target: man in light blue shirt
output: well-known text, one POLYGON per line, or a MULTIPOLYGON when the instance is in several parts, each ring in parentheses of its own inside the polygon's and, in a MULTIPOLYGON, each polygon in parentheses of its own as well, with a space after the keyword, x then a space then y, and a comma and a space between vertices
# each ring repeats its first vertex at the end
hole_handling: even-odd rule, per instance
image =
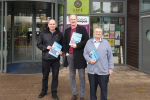
POLYGON ((113 62, 113 57, 111 47, 108 41, 104 39, 101 38, 102 34, 103 33, 101 28, 99 27, 95 27, 94 30, 93 35, 94 33, 94 38, 88 40, 84 49, 84 54, 83 54, 85 58, 88 63, 87 67, 89 80, 90 86, 90 100, 97 100, 96 93, 97 89, 97 85, 99 85, 101 89, 101 100, 107 100, 107 86, 109 79, 109 74, 110 76, 113 72, 114 65, 113 62), (92 59, 91 58, 89 55, 89 54, 93 49, 97 49, 96 50, 98 54, 99 58, 98 60, 92 59))

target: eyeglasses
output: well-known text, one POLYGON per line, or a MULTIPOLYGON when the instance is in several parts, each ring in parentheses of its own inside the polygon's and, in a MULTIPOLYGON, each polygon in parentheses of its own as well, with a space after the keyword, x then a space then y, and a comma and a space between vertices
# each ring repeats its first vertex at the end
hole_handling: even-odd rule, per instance
POLYGON ((101 31, 95 31, 96 34, 101 33, 103 32, 101 31))

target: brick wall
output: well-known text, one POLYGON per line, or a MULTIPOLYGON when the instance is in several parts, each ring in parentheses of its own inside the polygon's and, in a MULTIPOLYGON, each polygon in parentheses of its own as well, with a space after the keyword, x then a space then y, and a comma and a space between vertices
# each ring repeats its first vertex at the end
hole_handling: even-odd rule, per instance
POLYGON ((139 0, 127 0, 127 65, 129 65, 138 69, 139 59, 139 0))

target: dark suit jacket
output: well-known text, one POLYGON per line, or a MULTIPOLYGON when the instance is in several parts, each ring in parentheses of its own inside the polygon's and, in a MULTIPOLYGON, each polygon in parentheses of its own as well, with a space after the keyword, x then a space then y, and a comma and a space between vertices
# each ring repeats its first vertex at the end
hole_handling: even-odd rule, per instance
MULTIPOLYGON (((82 38, 80 43, 77 43, 77 48, 73 49, 74 55, 74 65, 75 69, 83 69, 87 67, 86 61, 83 55, 83 53, 85 45, 89 38, 89 36, 87 32, 85 27, 77 25, 76 32, 82 34, 82 38)), ((71 27, 70 27, 66 29, 65 32, 63 45, 64 49, 65 57, 64 67, 67 67, 68 65, 66 54, 67 53, 69 53, 69 47, 70 47, 69 45, 70 41, 70 37, 71 27)))

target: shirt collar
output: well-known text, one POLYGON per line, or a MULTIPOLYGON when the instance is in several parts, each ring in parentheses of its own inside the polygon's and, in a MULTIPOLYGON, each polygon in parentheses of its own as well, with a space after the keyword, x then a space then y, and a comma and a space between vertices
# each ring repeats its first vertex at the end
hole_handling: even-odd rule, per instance
POLYGON ((75 29, 77 26, 77 25, 73 28, 71 26, 71 29, 75 29))
MULTIPOLYGON (((94 44, 96 41, 96 39, 94 37, 93 40, 94 44)), ((102 41, 101 37, 100 40, 98 42, 102 41)))

